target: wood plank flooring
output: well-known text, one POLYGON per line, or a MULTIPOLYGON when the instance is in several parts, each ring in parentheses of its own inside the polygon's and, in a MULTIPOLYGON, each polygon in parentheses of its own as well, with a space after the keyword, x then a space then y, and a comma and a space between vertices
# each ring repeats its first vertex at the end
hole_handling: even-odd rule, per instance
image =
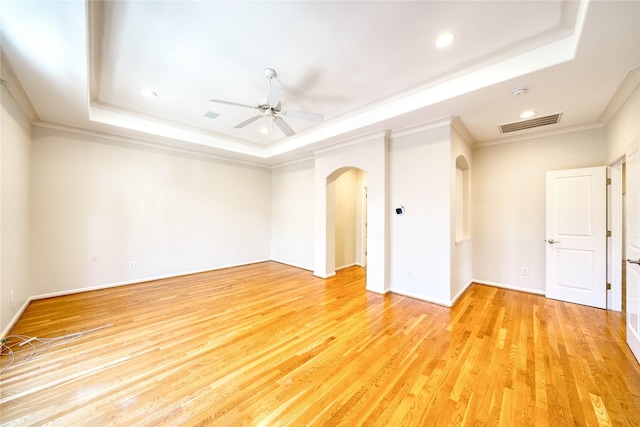
POLYGON ((30 361, 13 366, 1 374, 0 420, 3 425, 92 426, 288 426, 343 425, 408 426, 491 425, 514 426, 640 426, 640 366, 624 343, 624 319, 621 314, 546 299, 540 296, 473 284, 452 309, 396 295, 366 293, 364 269, 355 267, 340 271, 335 278, 324 280, 313 277, 310 272, 271 262, 31 302, 12 334, 52 338, 99 328, 70 342, 62 342, 30 361))

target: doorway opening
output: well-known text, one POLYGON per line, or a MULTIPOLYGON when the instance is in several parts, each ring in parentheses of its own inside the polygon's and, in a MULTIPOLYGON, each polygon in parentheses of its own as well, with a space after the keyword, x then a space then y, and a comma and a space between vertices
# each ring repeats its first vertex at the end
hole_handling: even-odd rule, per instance
POLYGON ((367 175, 365 171, 355 168, 344 168, 333 173, 327 180, 327 197, 334 197, 334 204, 328 203, 328 207, 333 205, 333 221, 327 221, 333 224, 333 230, 326 230, 333 235, 334 246, 335 262, 335 271, 354 266, 366 267, 367 239, 367 175))

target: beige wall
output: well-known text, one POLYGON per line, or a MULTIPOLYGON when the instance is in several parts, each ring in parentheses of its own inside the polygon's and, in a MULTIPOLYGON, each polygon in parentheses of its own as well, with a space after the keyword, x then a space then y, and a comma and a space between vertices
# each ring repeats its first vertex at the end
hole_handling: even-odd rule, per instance
POLYGON ((36 127, 33 132, 33 152, 32 181, 33 185, 32 232, 35 237, 32 247, 33 271, 33 296, 46 295, 242 264, 270 259, 271 195, 271 174, 269 169, 227 163, 203 157, 194 157, 127 144, 122 144, 95 137, 36 127), (135 268, 129 268, 130 261, 135 261, 135 268))
POLYGON ((358 264, 361 264, 361 244, 363 188, 366 178, 366 173, 357 169, 350 169, 341 175, 335 182, 336 187, 335 220, 335 242, 336 248, 335 253, 336 259, 335 263, 336 269, 342 268, 358 264))
POLYGON ((4 332, 25 306, 31 296, 30 219, 30 195, 31 141, 31 125, 7 90, 2 85, 0 121, 1 133, 0 142, 0 329, 4 332), (11 302, 11 293, 13 289, 13 302, 11 302))
MULTIPOLYGON (((625 151, 630 143, 640 134, 640 85, 636 87, 620 108, 614 115, 606 126, 606 135, 608 160, 615 161, 619 156, 624 155, 625 151)), ((640 70, 635 72, 640 74, 640 70)))
POLYGON ((606 165, 606 148, 604 127, 589 130, 530 139, 509 143, 475 148, 473 152, 472 181, 472 202, 473 274, 474 280, 512 288, 543 293, 545 288, 545 184, 547 171, 606 165), (529 267, 529 275, 521 275, 522 267, 529 267))

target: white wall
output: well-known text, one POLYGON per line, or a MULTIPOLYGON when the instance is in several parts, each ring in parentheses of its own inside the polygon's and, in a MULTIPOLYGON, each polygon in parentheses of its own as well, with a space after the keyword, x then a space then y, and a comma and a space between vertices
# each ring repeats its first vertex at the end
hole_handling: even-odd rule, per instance
POLYGON ((400 206, 405 206, 405 213, 400 216, 393 214, 390 225, 391 236, 390 243, 390 263, 391 291, 446 305, 450 304, 451 262, 450 252, 452 219, 450 210, 451 162, 450 125, 448 121, 439 126, 400 136, 394 136, 391 142, 390 155, 390 197, 391 209, 400 206))
POLYGON ((274 168, 272 172, 271 231, 271 256, 273 260, 313 271, 314 265, 314 161, 310 160, 274 168))
POLYGON ((201 157, 195 157, 113 142, 95 137, 36 127, 33 132, 32 195, 32 224, 33 295, 45 295, 216 268, 270 259, 271 197, 271 174, 269 169, 226 163, 201 157), (136 269, 129 268, 129 261, 135 261, 136 269))
POLYGON ((0 140, 0 328, 5 334, 8 327, 22 311, 31 294, 30 222, 30 187, 31 149, 31 125, 7 90, 2 85, 0 120, 1 125, 0 140), (13 302, 9 299, 13 289, 13 302))
POLYGON ((474 148, 472 171, 472 197, 473 277, 475 281, 534 292, 544 293, 545 283, 545 178, 547 171, 604 165, 607 159, 604 127, 595 129, 524 140, 516 142, 474 148), (522 267, 529 267, 529 275, 521 275, 522 267))

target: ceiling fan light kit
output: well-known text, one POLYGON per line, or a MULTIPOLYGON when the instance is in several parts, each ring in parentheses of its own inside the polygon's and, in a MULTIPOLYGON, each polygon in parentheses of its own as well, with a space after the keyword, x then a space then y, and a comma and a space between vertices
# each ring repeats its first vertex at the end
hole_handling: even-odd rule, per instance
MULTIPOLYGON (((325 119, 322 114, 291 110, 282 111, 280 99, 282 98, 282 91, 272 85, 272 79, 278 75, 273 68, 265 68, 263 72, 268 81, 268 90, 266 98, 259 98, 256 106, 238 103, 224 100, 212 99, 209 101, 211 102, 258 110, 260 113, 245 120, 235 125, 234 128, 241 129, 263 117, 270 117, 272 122, 287 136, 291 136, 295 135, 295 131, 284 120, 281 115, 289 117, 299 118, 312 121, 321 122, 325 119)), ((265 134, 270 132, 264 132, 261 127, 260 132, 265 134)))

